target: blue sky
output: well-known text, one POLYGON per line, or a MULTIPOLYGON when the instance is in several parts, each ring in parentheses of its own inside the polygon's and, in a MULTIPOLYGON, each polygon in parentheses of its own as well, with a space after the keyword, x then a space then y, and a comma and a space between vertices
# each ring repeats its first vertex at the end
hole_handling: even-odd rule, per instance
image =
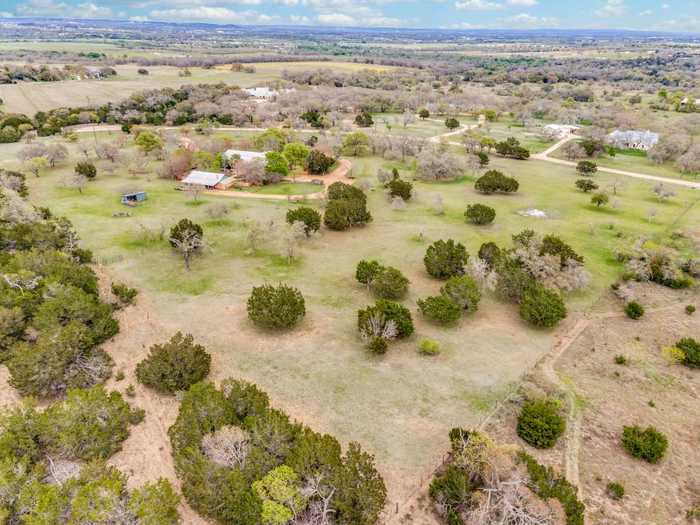
POLYGON ((650 0, 373 0, 0 0, 0 17, 37 16, 83 18, 111 18, 184 22, 207 22, 241 24, 285 24, 343 26, 477 28, 605 28, 700 32, 700 0, 669 0, 665 2, 650 0))

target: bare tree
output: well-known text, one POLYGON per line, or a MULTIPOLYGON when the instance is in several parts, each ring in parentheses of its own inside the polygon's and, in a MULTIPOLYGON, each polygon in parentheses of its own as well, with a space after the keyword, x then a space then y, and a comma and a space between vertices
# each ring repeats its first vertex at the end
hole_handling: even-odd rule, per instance
POLYGON ((169 239, 175 248, 181 255, 185 263, 186 270, 190 271, 190 261, 193 256, 204 248, 204 240, 196 231, 190 230, 186 230, 180 234, 179 238, 172 237, 169 239))

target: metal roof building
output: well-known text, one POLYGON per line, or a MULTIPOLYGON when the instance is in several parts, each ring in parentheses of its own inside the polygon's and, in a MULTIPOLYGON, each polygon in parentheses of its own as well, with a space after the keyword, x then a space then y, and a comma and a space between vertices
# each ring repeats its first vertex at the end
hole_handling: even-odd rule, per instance
POLYGON ((192 170, 186 178, 182 180, 182 183, 208 187, 212 188, 222 182, 226 175, 222 173, 207 172, 195 170, 192 170))

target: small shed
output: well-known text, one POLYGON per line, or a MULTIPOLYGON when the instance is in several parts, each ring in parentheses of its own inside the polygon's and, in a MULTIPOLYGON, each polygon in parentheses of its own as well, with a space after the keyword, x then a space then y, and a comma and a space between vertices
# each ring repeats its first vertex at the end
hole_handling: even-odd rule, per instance
POLYGON ((140 202, 147 200, 147 193, 144 191, 140 191, 138 192, 134 192, 122 194, 121 199, 121 203, 127 205, 133 206, 140 202))
POLYGON ((659 134, 648 130, 644 131, 632 130, 616 130, 608 135, 608 141, 615 147, 623 149, 634 149, 647 151, 657 144, 659 140, 659 134))

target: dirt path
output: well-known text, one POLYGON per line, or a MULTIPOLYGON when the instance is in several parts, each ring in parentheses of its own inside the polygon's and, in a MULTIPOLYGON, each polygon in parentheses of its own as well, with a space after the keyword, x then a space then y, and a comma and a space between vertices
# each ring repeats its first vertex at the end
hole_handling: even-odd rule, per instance
MULTIPOLYGON (((651 175, 635 172, 603 167, 596 168, 600 172, 618 175, 668 184, 683 186, 695 189, 700 189, 700 182, 695 182, 678 179, 673 179, 666 177, 651 175)), ((543 161, 571 167, 577 167, 577 162, 554 158, 548 156, 566 143, 581 137, 575 135, 570 135, 551 146, 543 152, 531 155, 531 159, 543 161)))
POLYGON ((352 169, 352 163, 347 159, 340 159, 337 166, 333 172, 323 176, 298 176, 295 178, 297 182, 310 182, 313 180, 322 180, 324 184, 324 190, 311 194, 293 195, 265 194, 234 190, 210 190, 203 192, 208 195, 231 197, 249 199, 285 200, 291 201, 314 200, 323 198, 328 187, 335 182, 342 182, 350 185, 354 181, 347 176, 352 169))
POLYGON ((556 363, 567 350, 591 324, 591 319, 584 317, 575 322, 573 326, 558 339, 552 350, 541 363, 541 369, 545 378, 558 389, 565 393, 568 407, 564 465, 566 478, 569 482, 578 487, 580 483, 579 468, 579 455, 581 440, 581 429, 582 413, 577 407, 575 391, 561 379, 555 370, 556 363))
MULTIPOLYGON (((438 135, 429 138, 428 141, 434 143, 440 143, 444 139, 455 136, 459 135, 467 131, 478 127, 477 123, 472 125, 461 125, 458 129, 438 135)), ((447 142, 451 145, 462 146, 463 144, 456 142, 447 142)))

